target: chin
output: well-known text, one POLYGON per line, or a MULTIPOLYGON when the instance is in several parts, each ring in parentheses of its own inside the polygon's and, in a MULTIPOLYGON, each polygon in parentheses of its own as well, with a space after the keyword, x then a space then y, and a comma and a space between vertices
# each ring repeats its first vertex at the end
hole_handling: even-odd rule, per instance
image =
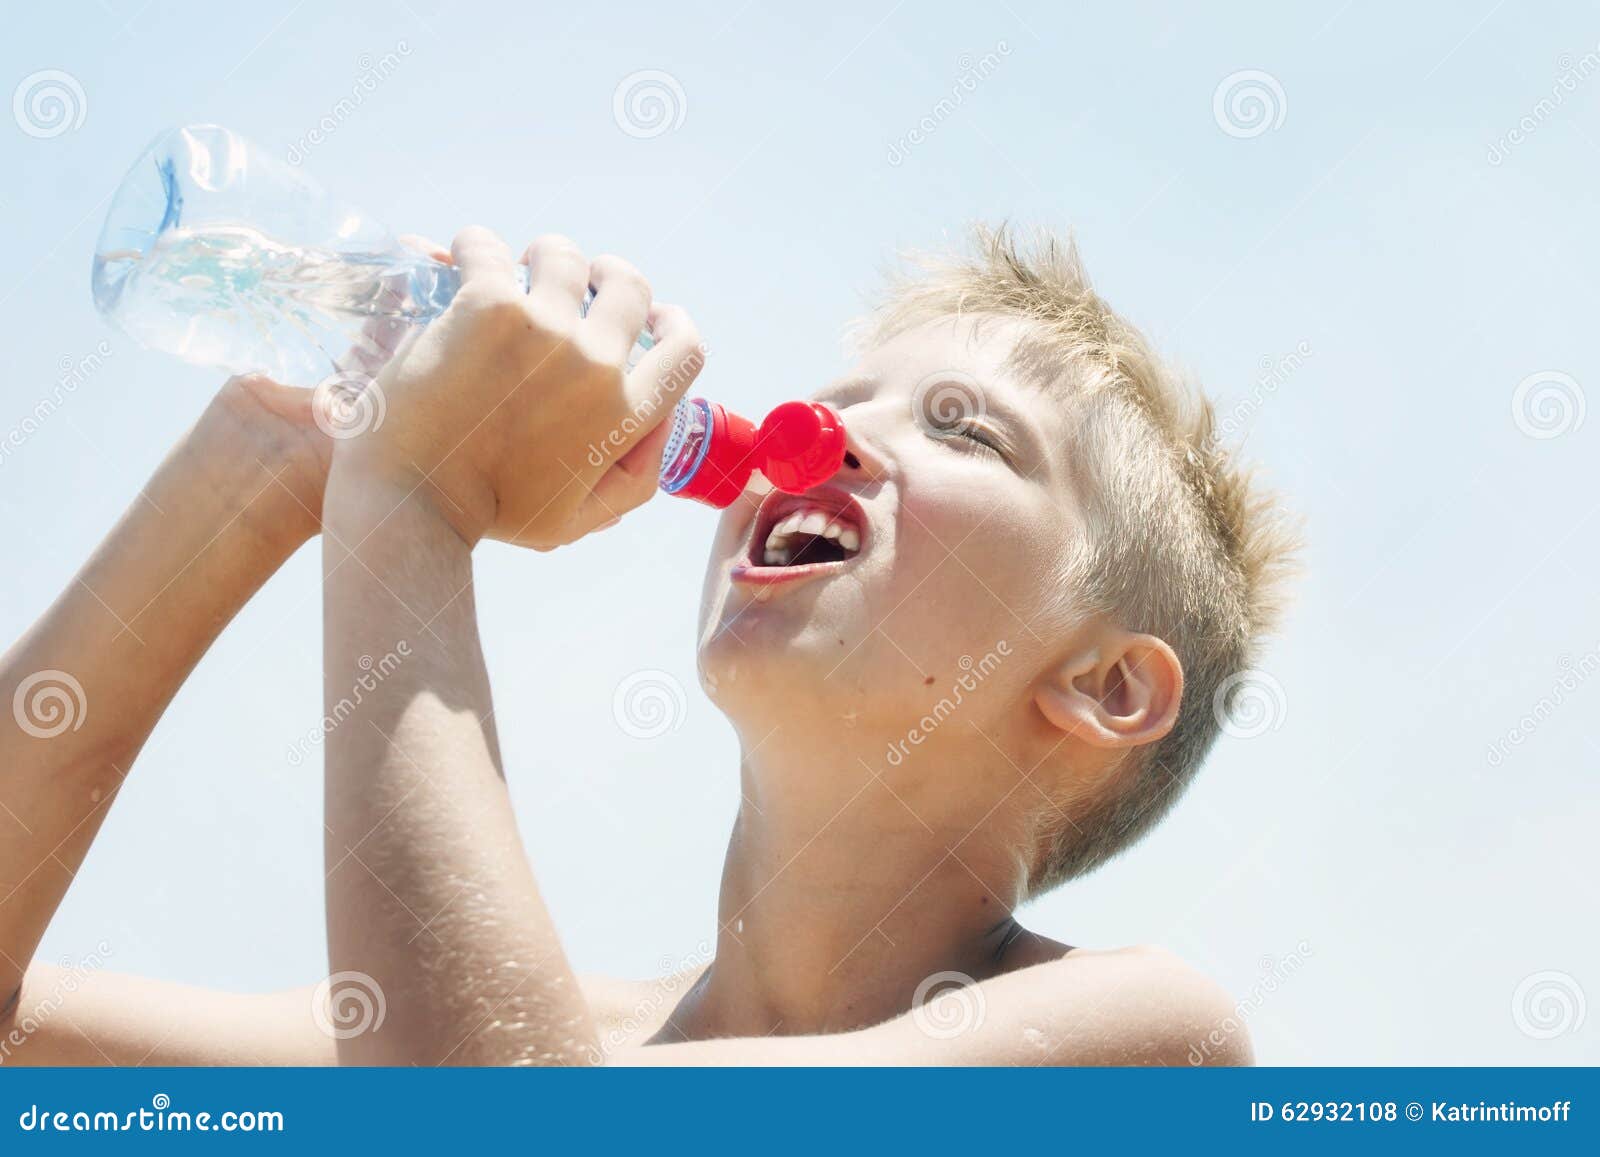
POLYGON ((904 660, 882 654, 883 642, 875 637, 862 588, 837 576, 766 586, 732 581, 727 574, 737 559, 711 566, 700 622, 697 662, 702 684, 709 698, 737 725, 744 720, 763 734, 773 726, 863 714, 867 708, 865 689, 878 685, 871 672, 891 657, 904 669, 904 660))

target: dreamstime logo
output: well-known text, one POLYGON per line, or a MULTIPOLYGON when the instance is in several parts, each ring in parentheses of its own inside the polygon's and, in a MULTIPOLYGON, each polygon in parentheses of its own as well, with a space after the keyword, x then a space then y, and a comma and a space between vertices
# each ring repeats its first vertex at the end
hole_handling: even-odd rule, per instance
POLYGON ((986 412, 986 403, 982 388, 972 376, 962 372, 946 370, 931 374, 922 379, 914 389, 911 400, 913 418, 928 432, 947 434, 960 431, 970 423, 981 421, 986 412))
POLYGON ((411 56, 412 48, 406 40, 400 39, 393 50, 375 58, 371 53, 362 53, 357 60, 358 72, 348 95, 336 101, 315 125, 290 146, 286 159, 291 166, 301 165, 310 152, 323 143, 357 111, 377 88, 398 70, 402 59, 411 56))
POLYGON ((667 672, 655 669, 645 669, 629 675, 619 683, 614 693, 612 709, 615 720, 624 733, 635 739, 653 739, 679 729, 686 715, 687 703, 684 689, 678 680, 667 672))
POLYGON ((912 1017, 918 1028, 927 1036, 941 1040, 954 1039, 983 1025, 986 1013, 986 999, 972 976, 956 971, 941 971, 931 975, 919 983, 913 995, 912 1017))
POLYGON ((381 427, 386 415, 386 400, 382 390, 370 375, 357 371, 344 371, 327 377, 314 388, 312 399, 313 418, 316 424, 326 435, 336 440, 350 439, 381 427))
POLYGON ((619 1050, 642 1032, 650 1030, 659 1022, 661 1009, 670 1000, 674 1000, 689 985, 699 969, 714 959, 714 947, 709 940, 702 939, 692 952, 680 959, 664 956, 658 963, 659 978, 619 1021, 613 1022, 599 1041, 600 1049, 592 1051, 589 1060, 595 1064, 604 1063, 605 1057, 619 1050))
POLYGON ((317 986, 312 996, 311 1009, 313 1019, 318 1029, 331 1038, 338 1040, 350 1039, 381 1028, 386 1015, 386 1001, 381 987, 372 976, 358 971, 341 971, 331 975, 317 986))
POLYGON ((896 168, 905 161, 913 149, 930 138, 946 120, 953 116, 971 94, 975 93, 981 83, 992 75, 999 67, 1001 59, 1010 55, 1011 49, 1005 39, 997 42, 995 49, 976 59, 969 53, 963 53, 957 60, 958 74, 948 96, 941 98, 912 128, 891 144, 887 156, 888 163, 896 168))
POLYGON ((613 99, 613 114, 615 122, 627 135, 639 139, 649 139, 677 129, 682 125, 686 114, 686 94, 677 79, 669 73, 659 70, 641 70, 624 77, 615 89, 613 99))
POLYGON ((1245 996, 1236 1003, 1231 1014, 1213 1023, 1208 1033, 1193 1044, 1188 1055, 1191 1066, 1202 1066, 1215 1054, 1221 1052, 1234 1035, 1244 1029, 1247 1022, 1263 1005, 1268 997, 1280 990, 1294 974, 1298 972, 1313 953, 1311 944, 1302 938, 1296 945, 1294 950, 1280 957, 1265 953, 1259 960, 1260 977, 1245 996))
POLYGON ((1520 982, 1513 994, 1511 1004, 1512 1017, 1518 1029, 1531 1038, 1542 1040, 1551 1039, 1580 1029, 1586 1018, 1586 995, 1576 979, 1565 972, 1548 970, 1532 973, 1520 982))
POLYGON ((87 110, 87 99, 84 90, 75 77, 66 72, 52 69, 35 72, 23 78, 13 92, 13 119, 26 135, 39 139, 50 139, 78 129, 84 122, 87 110))
MULTIPOLYGON (((637 435, 649 425, 653 425, 657 410, 666 399, 678 397, 696 378, 704 365, 711 348, 703 341, 674 365, 663 355, 657 365, 666 372, 648 396, 635 405, 619 424, 597 443, 590 443, 586 459, 592 467, 599 468, 615 453, 631 449, 637 435)), ((675 416, 669 416, 661 420, 672 422, 675 416)))
POLYGON ((87 716, 87 701, 83 686, 70 674, 62 670, 48 669, 31 674, 19 684, 13 698, 13 715, 20 728, 33 737, 47 739, 58 736, 69 730, 78 731, 82 726, 87 716))
POLYGON ((1513 420, 1520 431, 1529 437, 1541 440, 1552 439, 1581 428, 1586 416, 1586 397, 1580 384, 1569 374, 1554 370, 1544 370, 1529 375, 1520 381, 1513 392, 1511 406, 1513 420))
POLYGON ((998 669, 1003 659, 1012 653, 1008 640, 998 640, 995 647, 976 661, 969 655, 961 655, 957 664, 962 672, 951 689, 950 694, 944 696, 908 730, 904 738, 888 745, 886 759, 890 766, 899 766, 910 754, 910 748, 919 746, 961 707, 967 695, 976 691, 983 681, 998 669))
POLYGON ((1512 749, 1523 744, 1561 707, 1570 701, 1577 689, 1600 668, 1600 643, 1594 648, 1575 659, 1569 653, 1558 656, 1557 665, 1560 672, 1547 695, 1543 696, 1487 749, 1486 761, 1490 767, 1498 767, 1509 757, 1512 749))
POLYGON ((327 736, 354 714, 365 701, 366 695, 372 692, 397 669, 412 653, 408 640, 402 639, 397 642, 394 648, 376 660, 365 654, 359 657, 356 664, 361 673, 353 682, 350 692, 338 701, 316 726, 290 746, 287 758, 291 766, 297 767, 307 759, 310 748, 321 744, 327 736))
POLYGON ((1250 395, 1235 405, 1217 424, 1217 434, 1223 438, 1231 438, 1242 429, 1245 425, 1288 380, 1290 376, 1301 369, 1313 352, 1310 342, 1302 339, 1291 352, 1275 359, 1270 355, 1263 355, 1259 363, 1260 371, 1250 395))
POLYGON ((37 401, 32 410, 0 437, 0 465, 32 435, 38 432, 51 417, 62 408, 67 398, 99 371, 114 351, 108 341, 100 340, 89 354, 80 356, 64 354, 58 359, 58 374, 55 387, 50 393, 37 401))
POLYGON ((82 988, 89 975, 104 966, 105 958, 113 955, 113 948, 103 940, 97 943, 95 950, 76 961, 66 956, 59 960, 49 993, 35 1001, 30 993, 30 1002, 19 1007, 12 1019, 10 1029, 0 1040, 0 1064, 11 1058, 13 1049, 20 1047, 62 1008, 68 997, 82 988))
POLYGON ((1600 44, 1575 61, 1570 53, 1564 53, 1557 59, 1558 75, 1550 87, 1550 96, 1539 99, 1515 125, 1490 145, 1486 160, 1492 166, 1500 166, 1515 148, 1528 139, 1565 104, 1567 96, 1577 91, 1581 83, 1600 71, 1600 44))
POLYGON ((1233 72, 1219 83, 1213 94, 1213 114, 1218 127, 1230 136, 1241 139, 1253 138, 1280 127, 1285 120, 1287 109, 1286 95, 1279 81, 1271 74, 1260 70, 1248 69, 1233 72))
POLYGON ((1214 717, 1223 732, 1234 738, 1249 739, 1280 729, 1287 715, 1287 698, 1282 684, 1271 674, 1257 669, 1247 669, 1228 676, 1217 689, 1213 697, 1214 717))

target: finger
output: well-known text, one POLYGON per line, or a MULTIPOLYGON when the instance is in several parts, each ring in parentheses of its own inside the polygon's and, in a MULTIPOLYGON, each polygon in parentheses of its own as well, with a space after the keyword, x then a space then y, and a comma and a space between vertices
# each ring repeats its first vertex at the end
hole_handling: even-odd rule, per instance
POLYGON ((459 232, 452 242, 451 253, 454 264, 460 268, 462 286, 481 281, 491 284, 514 285, 514 258, 504 241, 491 231, 482 227, 472 226, 459 232))
POLYGON ((393 357, 400 345, 411 332, 413 327, 400 318, 389 316, 374 316, 364 322, 354 343, 336 363, 336 372, 346 375, 354 374, 375 377, 393 357))
POLYGON ((402 245, 443 264, 453 264, 453 259, 449 248, 429 238, 418 234, 407 233, 399 235, 397 239, 402 245))
POLYGON ((628 411, 634 420, 632 435, 623 445, 639 444, 670 416, 675 405, 703 368, 706 351, 694 322, 683 308, 675 305, 656 304, 648 312, 647 324, 655 338, 654 344, 641 361, 626 375, 624 386, 628 411))
POLYGON ((591 488, 591 502, 598 507, 598 520, 617 518, 649 500, 658 490, 662 455, 671 430, 671 422, 661 422, 613 463, 591 488))
POLYGON ((539 309, 550 311, 553 317, 577 319, 589 281, 589 263, 575 242, 563 236, 551 234, 539 237, 528 246, 524 259, 529 268, 529 303, 539 309))
POLYGON ((650 284, 631 263, 613 255, 602 255, 590 263, 588 284, 595 292, 584 325, 602 352, 620 361, 626 357, 647 321, 652 298, 650 284))

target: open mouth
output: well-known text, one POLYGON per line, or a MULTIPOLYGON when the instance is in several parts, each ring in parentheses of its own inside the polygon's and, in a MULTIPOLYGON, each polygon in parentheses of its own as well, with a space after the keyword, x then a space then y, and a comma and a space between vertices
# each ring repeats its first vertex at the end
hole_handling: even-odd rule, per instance
POLYGON ((745 566, 737 568, 735 577, 751 581, 772 581, 835 569, 858 556, 865 541, 865 515, 853 497, 840 490, 820 490, 801 495, 773 494, 763 503, 755 521, 745 566))

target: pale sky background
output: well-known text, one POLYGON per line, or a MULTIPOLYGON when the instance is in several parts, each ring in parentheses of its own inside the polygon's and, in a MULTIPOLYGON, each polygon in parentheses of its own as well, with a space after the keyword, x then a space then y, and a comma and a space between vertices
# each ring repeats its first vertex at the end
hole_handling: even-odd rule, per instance
MULTIPOLYGON (((1196 787, 1159 832, 1123 860, 1034 904, 1024 919, 1076 945, 1166 944, 1239 995, 1262 1063, 1593 1063, 1599 1058, 1600 938, 1595 909, 1600 636, 1595 471, 1600 422, 1581 408, 1600 383, 1595 317, 1600 304, 1600 18, 1577 3, 1531 14, 1485 0, 1415 10, 1363 0, 1340 7, 1011 4, 518 4, 219 5, 106 1, 21 7, 0 40, 0 96, 43 69, 70 73, 82 123, 42 138, 1 115, 0 430, 13 430, 54 387, 62 364, 110 343, 104 366, 0 464, 0 633, 11 640, 47 606, 209 396, 218 376, 139 349, 93 313, 87 271, 106 196, 147 139, 168 125, 212 120, 286 152, 353 90, 365 62, 406 46, 399 66, 306 158, 307 169, 385 222, 442 237, 478 221, 520 243, 551 229, 637 260, 663 298, 689 305, 713 351, 699 390, 751 412, 811 390, 846 368, 839 335, 896 247, 934 245, 974 217, 1072 225, 1103 291, 1243 420, 1250 452, 1308 522, 1307 578, 1262 666, 1283 691, 1263 735, 1222 739, 1196 787), (646 140, 626 134, 612 116, 617 85, 639 70, 663 70, 682 88, 682 123, 646 140), (1224 79, 1248 69, 1274 108, 1267 124, 1230 124, 1213 99, 1224 79), (1544 717, 1496 766, 1488 751, 1534 712, 1544 717), (968 92, 959 80, 989 53, 999 62, 968 92), (933 131, 896 150, 924 117, 933 131)), ((736 795, 733 734, 694 683, 694 606, 713 519, 702 508, 661 500, 619 532, 551 556, 486 546, 478 559, 480 606, 512 789, 538 875, 579 969, 646 976, 711 934, 718 872, 736 795), (688 690, 680 728, 653 740, 630 738, 613 720, 614 690, 640 669, 666 670, 688 690)), ((110 968, 243 991, 307 984, 326 974, 318 764, 290 765, 288 750, 320 717, 318 551, 300 552, 214 648, 154 735, 40 953, 50 961, 110 945, 110 968)))

